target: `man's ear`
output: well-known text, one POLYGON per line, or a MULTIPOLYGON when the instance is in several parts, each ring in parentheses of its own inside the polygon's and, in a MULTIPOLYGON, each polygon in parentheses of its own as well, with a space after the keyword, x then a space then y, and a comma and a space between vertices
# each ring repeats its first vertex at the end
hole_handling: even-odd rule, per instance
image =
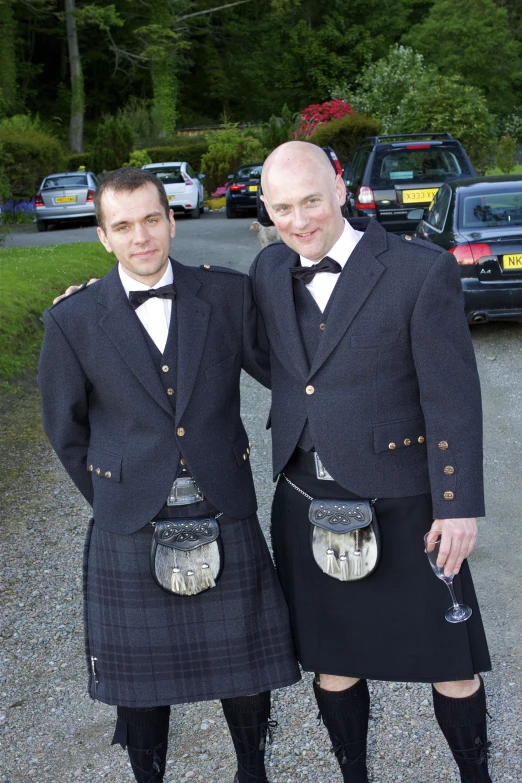
POLYGON ((264 195, 261 195, 260 198, 263 202, 265 206, 270 218, 271 218, 272 222, 275 222, 272 214, 271 209, 264 195))
POLYGON ((176 226, 173 209, 169 209, 169 217, 170 233, 170 237, 171 239, 175 237, 176 233, 176 226))
POLYGON ((98 226, 97 231, 98 237, 108 253, 113 253, 112 248, 102 228, 98 226))
POLYGON ((341 175, 336 175, 335 188, 338 200, 340 206, 344 205, 346 201, 346 186, 344 181, 341 175))

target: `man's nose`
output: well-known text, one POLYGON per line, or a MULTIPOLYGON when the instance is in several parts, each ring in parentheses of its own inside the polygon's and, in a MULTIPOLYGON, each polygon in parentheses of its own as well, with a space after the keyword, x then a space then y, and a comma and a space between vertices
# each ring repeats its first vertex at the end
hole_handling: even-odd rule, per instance
POLYGON ((135 226, 133 239, 136 244, 142 244, 146 243, 149 239, 149 234, 148 229, 145 225, 139 224, 135 226))
POLYGON ((295 229, 301 230, 307 226, 308 222, 308 216, 305 209, 299 207, 294 208, 293 220, 295 229))

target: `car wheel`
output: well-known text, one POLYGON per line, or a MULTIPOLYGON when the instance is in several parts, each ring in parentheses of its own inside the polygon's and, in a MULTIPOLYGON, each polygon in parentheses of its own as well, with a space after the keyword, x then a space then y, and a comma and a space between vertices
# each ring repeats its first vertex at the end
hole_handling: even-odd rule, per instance
POLYGON ((237 218, 237 213, 235 209, 228 203, 226 205, 226 217, 229 219, 233 219, 237 218))
POLYGON ((38 220, 36 221, 37 231, 39 232, 43 232, 47 231, 48 225, 49 224, 45 221, 38 220))
POLYGON ((190 211, 190 214, 191 218, 195 219, 199 219, 201 215, 201 206, 199 200, 198 203, 196 207, 190 211))

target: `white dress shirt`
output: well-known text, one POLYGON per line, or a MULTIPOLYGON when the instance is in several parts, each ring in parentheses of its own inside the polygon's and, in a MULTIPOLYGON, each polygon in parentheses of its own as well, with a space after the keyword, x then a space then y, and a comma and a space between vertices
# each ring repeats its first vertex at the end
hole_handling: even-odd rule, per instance
MULTIPOLYGON (((341 236, 328 253, 328 256, 339 263, 343 269, 356 245, 365 233, 354 229, 345 218, 344 223, 345 223, 344 230, 341 236)), ((327 272, 321 272, 314 277, 306 286, 314 298, 321 311, 324 312, 330 297, 339 278, 339 274, 327 272)), ((315 262, 300 256, 301 265, 304 267, 313 267, 315 262)))
MULTIPOLYGON (((164 351, 168 336, 172 307, 172 300, 152 297, 135 310, 136 315, 162 354, 164 351)), ((130 291, 149 290, 151 287, 140 282, 131 277, 126 273, 121 264, 117 264, 121 282, 128 297, 130 291)), ((152 288, 157 288, 173 283, 173 270, 170 261, 167 269, 162 277, 152 288)))

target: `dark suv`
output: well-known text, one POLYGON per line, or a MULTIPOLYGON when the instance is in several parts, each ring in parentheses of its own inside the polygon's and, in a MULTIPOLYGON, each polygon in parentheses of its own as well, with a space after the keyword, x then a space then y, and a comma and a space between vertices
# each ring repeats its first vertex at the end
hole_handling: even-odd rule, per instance
POLYGON ((408 213, 419 208, 428 208, 441 185, 446 182, 477 176, 472 164, 461 144, 448 133, 417 133, 368 137, 357 148, 352 159, 343 172, 343 177, 347 187, 347 198, 344 213, 347 217, 368 216, 374 217, 389 231, 397 233, 409 233, 414 231, 418 220, 408 218, 408 213))

